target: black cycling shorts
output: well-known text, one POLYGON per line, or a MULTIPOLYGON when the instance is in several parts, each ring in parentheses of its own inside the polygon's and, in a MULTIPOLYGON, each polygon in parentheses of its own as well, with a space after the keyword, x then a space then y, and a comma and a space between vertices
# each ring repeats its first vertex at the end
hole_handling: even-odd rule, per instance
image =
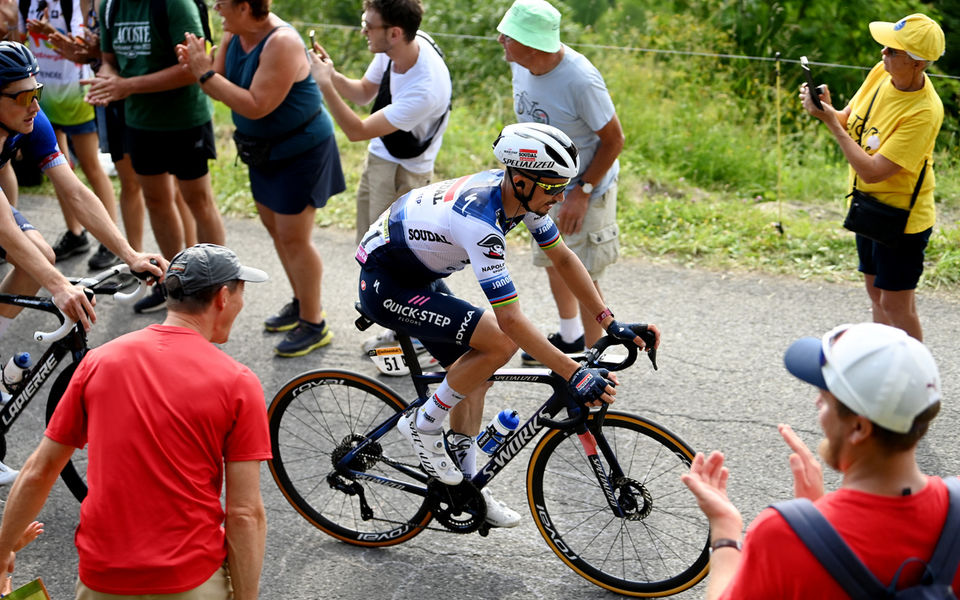
MULTIPOLYGON (((11 209, 15 220, 21 231, 25 232, 31 230, 37 230, 16 208, 11 206, 11 209)), ((6 250, 0 246, 0 258, 6 259, 7 254, 6 250)))
POLYGON ((394 274, 385 268, 361 268, 359 287, 360 303, 365 313, 380 325, 418 338, 443 367, 447 367, 469 350, 469 342, 484 310, 453 295, 442 279, 437 279, 424 285, 414 285, 400 273, 394 274))

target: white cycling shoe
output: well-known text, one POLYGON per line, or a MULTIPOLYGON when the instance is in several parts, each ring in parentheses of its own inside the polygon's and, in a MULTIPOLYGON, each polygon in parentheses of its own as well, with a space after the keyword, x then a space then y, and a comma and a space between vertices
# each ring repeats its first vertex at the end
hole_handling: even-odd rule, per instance
POLYGON ((508 528, 517 526, 521 520, 520 514, 510 508, 504 503, 494 498, 490 489, 485 487, 481 491, 484 500, 486 505, 486 522, 495 527, 508 528))
POLYGON ((0 462, 0 485, 6 485, 11 483, 15 480, 18 475, 19 471, 15 470, 0 462))
POLYGON ((424 471, 444 484, 449 485, 457 485, 463 481, 463 475, 452 456, 447 451, 442 430, 432 433, 421 432, 416 426, 416 409, 404 414, 399 420, 397 427, 402 436, 409 441, 417 454, 424 471))

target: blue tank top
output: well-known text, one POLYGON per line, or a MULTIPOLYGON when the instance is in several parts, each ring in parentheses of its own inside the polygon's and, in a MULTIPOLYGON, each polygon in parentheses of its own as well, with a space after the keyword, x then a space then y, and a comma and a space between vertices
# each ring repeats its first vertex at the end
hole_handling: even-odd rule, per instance
MULTIPOLYGON (((265 138, 276 137, 294 129, 309 119, 313 119, 304 130, 274 147, 269 158, 276 160, 292 157, 320 144, 333 134, 333 123, 323 104, 319 88, 309 73, 306 78, 294 84, 283 102, 271 113, 259 119, 249 119, 232 111, 233 121, 238 131, 247 135, 265 138)), ((278 29, 274 29, 255 47, 248 53, 244 53, 239 39, 235 37, 230 41, 225 59, 225 69, 228 80, 245 89, 249 89, 259 62, 260 55, 267 40, 278 29)))

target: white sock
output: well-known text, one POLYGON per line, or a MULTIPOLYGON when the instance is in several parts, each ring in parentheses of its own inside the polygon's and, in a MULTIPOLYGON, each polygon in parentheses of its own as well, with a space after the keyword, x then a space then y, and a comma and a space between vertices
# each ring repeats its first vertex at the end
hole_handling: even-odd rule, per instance
POLYGON ((559 332, 562 340, 567 343, 571 343, 577 340, 580 336, 584 335, 584 330, 582 322, 578 315, 576 317, 567 319, 561 318, 560 321, 560 330, 559 332))
POLYGON ((441 429, 448 412, 461 401, 465 396, 452 389, 445 378, 431 398, 417 411, 416 426, 420 431, 431 432, 441 429))
POLYGON ((465 479, 472 479, 476 473, 477 453, 477 446, 476 439, 470 436, 470 445, 460 459, 461 464, 460 465, 465 479))
POLYGON ((5 333, 13 321, 13 318, 4 317, 0 316, 0 337, 2 337, 5 333))

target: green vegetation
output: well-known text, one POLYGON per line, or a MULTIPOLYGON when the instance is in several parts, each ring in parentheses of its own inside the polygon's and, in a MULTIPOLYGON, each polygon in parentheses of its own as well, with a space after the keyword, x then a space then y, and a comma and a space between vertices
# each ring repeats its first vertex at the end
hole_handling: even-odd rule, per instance
MULTIPOLYGON (((879 47, 868 35, 869 20, 892 20, 918 10, 941 20, 951 41, 950 25, 960 22, 942 3, 936 7, 913 0, 855 0, 838 4, 830 0, 672 0, 654 5, 644 0, 571 0, 554 2, 565 16, 561 37, 592 60, 604 74, 628 140, 621 158, 620 214, 626 253, 716 268, 748 268, 818 279, 856 279, 853 236, 842 228, 847 165, 824 127, 801 111, 795 93, 800 77, 795 60, 804 53, 814 61, 870 67, 879 59, 879 47), (779 106, 776 62, 646 52, 639 49, 769 57, 781 52, 779 106)), ((512 0, 468 3, 457 0, 425 0, 427 16, 423 29, 434 33, 447 55, 455 87, 454 107, 437 166, 438 180, 495 166, 489 146, 500 127, 513 120, 509 71, 495 38, 495 26, 512 0)), ((922 286, 955 290, 960 282, 960 231, 955 224, 960 210, 958 168, 957 81, 940 78, 934 80, 948 110, 936 157, 939 223, 928 250, 928 264, 922 286)), ((360 1, 294 0, 276 8, 305 35, 311 27, 344 74, 360 77, 371 56, 357 26, 362 9, 360 1)), ((221 157, 212 168, 216 194, 225 213, 253 215, 244 165, 235 163, 229 111, 218 105, 216 118, 221 157)), ((338 142, 349 188, 317 215, 320 226, 353 227, 355 190, 367 144, 348 142, 338 131, 338 142)), ((864 70, 818 67, 816 76, 830 85, 838 104, 848 101, 865 74, 864 70)), ((960 75, 959 47, 934 66, 960 75)))

